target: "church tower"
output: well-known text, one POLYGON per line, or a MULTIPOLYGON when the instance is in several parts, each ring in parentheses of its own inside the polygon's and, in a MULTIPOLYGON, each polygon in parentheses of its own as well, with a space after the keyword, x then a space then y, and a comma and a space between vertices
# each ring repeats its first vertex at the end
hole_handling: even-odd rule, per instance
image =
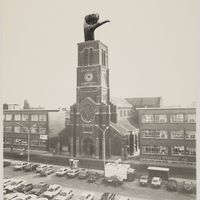
MULTIPOLYGON (((71 143, 70 147, 72 156, 82 156, 99 158, 101 159, 103 155, 103 130, 109 126, 110 120, 110 105, 109 82, 108 55, 108 47, 98 40, 92 40, 78 44, 78 56, 77 79, 77 86, 76 90, 77 94, 76 99, 76 104, 72 105, 70 111, 71 139, 71 143)), ((110 141, 109 134, 106 134, 106 153, 108 157, 110 154, 110 141)))

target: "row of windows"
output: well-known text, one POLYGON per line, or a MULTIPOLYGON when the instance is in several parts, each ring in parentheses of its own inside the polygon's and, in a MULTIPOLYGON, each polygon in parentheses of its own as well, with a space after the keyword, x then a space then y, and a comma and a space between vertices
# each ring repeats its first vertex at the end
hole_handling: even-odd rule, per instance
POLYGON ((32 115, 26 114, 4 114, 4 120, 7 121, 13 121, 11 120, 18 121, 47 121, 47 115, 45 114, 30 114, 32 115))
MULTIPOLYGON (((27 133, 29 132, 29 128, 28 127, 14 126, 4 126, 4 132, 8 132, 21 133, 27 133)), ((45 127, 31 127, 30 131, 31 133, 35 133, 46 134, 47 131, 45 127)))
POLYGON ((120 117, 130 117, 131 115, 131 110, 127 110, 123 109, 124 110, 120 109, 120 117))
MULTIPOLYGON (((170 123, 196 123, 196 114, 173 114, 171 115, 170 116, 170 123)), ((167 115, 163 114, 154 115, 152 114, 145 114, 147 115, 142 115, 141 122, 144 123, 167 123, 168 121, 167 115)))
MULTIPOLYGON (((160 146, 142 146, 142 154, 157 155, 168 155, 168 152, 170 147, 160 146)), ((178 156, 196 156, 196 150, 197 149, 188 147, 180 146, 174 146, 172 147, 171 148, 171 155, 178 156)))
MULTIPOLYGON (((11 145, 20 145, 24 146, 22 145, 27 146, 28 144, 28 143, 27 139, 16 139, 12 140, 11 138, 4 138, 4 144, 11 145)), ((42 146, 40 147, 44 146, 43 147, 47 146, 47 140, 37 139, 31 139, 30 142, 30 146, 42 146)))
MULTIPOLYGON (((171 130, 173 131, 169 131, 171 138, 172 139, 180 139, 195 140, 196 138, 196 131, 192 131, 188 130, 185 131, 185 135, 183 130, 171 130)), ((168 139, 168 131, 166 130, 143 130, 142 133, 142 138, 146 138, 163 139, 168 139)))

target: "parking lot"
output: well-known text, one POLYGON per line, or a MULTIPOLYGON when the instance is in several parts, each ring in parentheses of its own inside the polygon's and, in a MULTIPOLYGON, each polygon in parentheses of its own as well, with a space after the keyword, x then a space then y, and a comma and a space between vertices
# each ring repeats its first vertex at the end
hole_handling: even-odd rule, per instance
MULTIPOLYGON (((42 177, 38 174, 34 172, 15 171, 13 170, 13 166, 20 161, 11 161, 11 165, 7 167, 4 167, 4 177, 22 179, 35 184, 42 181, 46 182, 50 184, 58 184, 65 188, 65 187, 73 189, 75 194, 73 199, 76 199, 77 195, 85 191, 89 191, 95 194, 95 199, 100 199, 101 195, 105 192, 110 192, 116 194, 116 200, 121 196, 127 196, 134 200, 134 199, 143 200, 161 200, 159 199, 168 200, 179 199, 183 200, 196 199, 196 195, 179 192, 170 192, 166 190, 165 184, 161 184, 161 188, 155 189, 150 187, 150 185, 145 187, 140 187, 138 180, 134 180, 133 182, 124 182, 122 186, 118 187, 115 187, 108 185, 105 186, 102 182, 102 179, 100 178, 94 183, 88 183, 87 180, 81 180, 76 177, 76 178, 58 177, 54 173, 45 177, 42 177)), ((53 166, 57 171, 62 166, 53 166)))

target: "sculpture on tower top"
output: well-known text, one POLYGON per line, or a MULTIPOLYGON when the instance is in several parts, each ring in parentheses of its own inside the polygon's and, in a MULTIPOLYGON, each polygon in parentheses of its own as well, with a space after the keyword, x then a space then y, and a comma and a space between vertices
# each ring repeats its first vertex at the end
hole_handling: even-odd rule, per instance
POLYGON ((94 14, 86 15, 84 21, 84 33, 85 41, 94 40, 95 40, 94 35, 94 33, 95 29, 104 24, 111 21, 107 20, 106 20, 102 22, 97 21, 99 20, 99 14, 97 13, 94 14))

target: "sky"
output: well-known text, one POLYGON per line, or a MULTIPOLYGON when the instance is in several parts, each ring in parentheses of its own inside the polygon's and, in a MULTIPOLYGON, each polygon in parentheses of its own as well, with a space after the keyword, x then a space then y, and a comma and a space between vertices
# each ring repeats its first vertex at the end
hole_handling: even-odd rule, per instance
POLYGON ((111 96, 124 98, 137 97, 148 97, 161 96, 165 106, 178 105, 187 106, 196 100, 197 62, 197 2, 193 0, 120 0, 99 1, 91 0, 80 1, 76 0, 71 1, 67 0, 3 0, 2 15, 2 95, 4 103, 14 103, 23 104, 23 100, 27 98, 31 106, 41 106, 47 108, 62 107, 68 107, 76 102, 76 69, 78 61, 77 50, 77 43, 84 42, 83 25, 85 15, 92 13, 99 13, 101 21, 108 19, 112 21, 95 30, 95 39, 99 40, 108 46, 109 55, 110 81, 110 88, 111 96))

